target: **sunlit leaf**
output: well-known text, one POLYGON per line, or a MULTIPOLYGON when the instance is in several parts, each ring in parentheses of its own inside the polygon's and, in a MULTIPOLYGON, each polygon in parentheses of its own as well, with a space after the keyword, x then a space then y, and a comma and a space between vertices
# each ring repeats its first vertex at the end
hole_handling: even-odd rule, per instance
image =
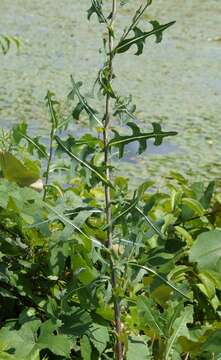
POLYGON ((40 177, 40 172, 37 163, 30 160, 26 160, 26 164, 24 164, 13 155, 11 153, 7 152, 0 152, 0 163, 3 173, 4 178, 8 179, 7 180, 16 182, 18 185, 23 186, 28 186, 37 181, 40 177))
POLYGON ((204 269, 213 270, 219 272, 221 271, 221 232, 219 229, 206 232, 199 235, 191 248, 189 254, 189 261, 197 263, 200 269, 204 269))

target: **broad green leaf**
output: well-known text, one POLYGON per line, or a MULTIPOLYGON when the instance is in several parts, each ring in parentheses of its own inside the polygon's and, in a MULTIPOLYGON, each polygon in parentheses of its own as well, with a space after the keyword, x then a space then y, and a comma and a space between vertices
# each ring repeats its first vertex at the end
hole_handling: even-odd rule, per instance
POLYGON ((151 291, 151 295, 150 293, 152 299, 163 308, 166 308, 167 306, 168 301, 171 295, 171 289, 167 286, 165 284, 161 284, 161 285, 151 291))
POLYGON ((106 179, 105 175, 101 174, 98 168, 93 165, 92 165, 87 162, 82 160, 72 153, 64 144, 61 139, 57 136, 55 136, 55 139, 60 147, 72 158, 76 160, 78 162, 84 167, 85 167, 95 174, 96 177, 104 183, 104 184, 113 188, 113 185, 106 179))
POLYGON ((172 325, 173 330, 167 342, 167 344, 165 354, 165 360, 169 360, 174 346, 176 345, 177 341, 180 336, 188 337, 189 335, 189 331, 186 324, 194 322, 193 321, 193 308, 191 305, 187 305, 181 313, 180 317, 175 319, 174 323, 172 325))
POLYGON ((162 132, 160 124, 156 123, 153 123, 153 132, 147 133, 142 133, 139 128, 135 123, 129 122, 127 124, 132 130, 133 135, 121 135, 115 130, 111 130, 113 131, 115 135, 113 139, 109 142, 109 147, 115 146, 114 147, 119 147, 119 158, 123 157, 125 144, 126 145, 132 142, 137 141, 139 144, 139 151, 138 149, 139 154, 140 154, 146 150, 147 144, 147 140, 152 138, 155 139, 155 143, 153 143, 157 146, 160 145, 165 137, 178 135, 177 134, 177 133, 173 131, 169 132, 162 132))
POLYGON ((54 335, 55 331, 61 326, 61 322, 53 322, 52 320, 48 320, 41 325, 40 330, 40 334, 38 339, 37 346, 40 349, 44 349, 48 348, 51 352, 57 355, 67 357, 67 359, 70 355, 71 348, 72 344, 72 342, 67 336, 63 335, 54 335))
POLYGON ((209 337, 203 345, 202 348, 202 350, 207 351, 211 353, 221 354, 221 330, 217 330, 209 336, 209 337))
POLYGON ((98 277, 98 273, 96 269, 90 264, 90 267, 83 257, 79 254, 74 254, 73 259, 73 270, 75 271, 76 275, 75 275, 80 281, 82 283, 86 285, 90 284, 93 281, 98 277))
MULTIPOLYGON (((82 336, 89 333, 90 326, 92 325, 92 319, 88 310, 80 308, 80 307, 71 306, 69 309, 69 307, 64 309, 60 317, 62 321, 63 324, 61 328, 61 333, 62 333, 68 336, 74 340, 77 337, 82 336)), ((69 298, 73 295, 73 291, 70 290, 72 289, 67 288, 67 294, 69 291, 69 298)))
POLYGON ((19 186, 28 186, 37 181, 40 177, 40 173, 39 168, 36 164, 35 162, 29 160, 28 162, 26 159, 26 164, 24 164, 13 155, 11 153, 7 152, 0 152, 0 163, 3 173, 4 178, 10 181, 16 182, 19 186))
POLYGON ((122 40, 116 47, 114 50, 115 53, 122 53, 128 50, 131 46, 135 44, 137 47, 137 51, 134 55, 138 55, 142 54, 145 42, 146 39, 151 36, 154 35, 156 36, 156 42, 161 42, 162 38, 162 34, 164 30, 171 26, 175 23, 175 21, 167 23, 168 24, 161 25, 156 21, 151 21, 152 27, 153 25, 153 30, 147 32, 143 32, 142 30, 137 27, 133 28, 134 33, 134 37, 132 38, 122 40))
POLYGON ((147 341, 149 340, 147 336, 142 336, 144 335, 140 336, 129 336, 128 341, 128 349, 126 357, 127 360, 133 360, 137 359, 142 360, 147 360, 151 355, 149 347, 148 349, 147 341))
POLYGON ((42 324, 39 320, 34 320, 24 323, 19 330, 11 330, 5 327, 0 330, 0 341, 7 341, 8 345, 8 349, 12 348, 15 349, 15 354, 17 359, 22 359, 29 360, 36 354, 37 350, 48 349, 56 355, 62 356, 69 357, 71 348, 71 340, 67 336, 63 335, 54 335, 55 331, 61 326, 61 322, 53 322, 51 319, 42 324), (40 328, 40 336, 37 335, 40 328))
POLYGON ((221 230, 214 230, 212 231, 205 232, 199 235, 190 250, 189 255, 189 260, 192 262, 196 262, 200 269, 212 270, 216 271, 220 273, 221 269, 221 230))
POLYGON ((90 340, 96 348, 101 355, 103 351, 104 351, 109 341, 109 335, 107 327, 94 323, 90 330, 91 330, 90 339, 90 340))

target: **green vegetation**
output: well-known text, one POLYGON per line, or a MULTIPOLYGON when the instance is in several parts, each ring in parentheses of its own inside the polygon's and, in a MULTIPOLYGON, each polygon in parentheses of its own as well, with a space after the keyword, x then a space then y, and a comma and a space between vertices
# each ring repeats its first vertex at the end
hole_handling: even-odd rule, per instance
POLYGON ((16 47, 18 50, 20 46, 20 43, 18 39, 16 37, 8 36, 1 34, 0 35, 0 48, 3 54, 6 55, 10 49, 12 42, 16 47))
POLYGON ((68 97, 74 103, 71 116, 64 116, 54 94, 48 91, 45 99, 48 109, 51 129, 48 141, 29 134, 27 125, 23 122, 16 125, 9 131, 3 131, 0 140, 0 164, 1 168, 0 197, 0 359, 31 360, 51 359, 116 360, 152 359, 157 360, 220 359, 221 347, 221 275, 221 200, 218 183, 212 182, 206 185, 198 182, 190 184, 180 173, 172 172, 159 189, 153 181, 148 180, 134 188, 126 176, 119 176, 115 165, 124 155, 126 145, 137 142, 139 155, 145 151, 150 139, 159 147, 165 138, 177 135, 174 131, 162 129, 159 123, 149 124, 149 132, 140 128, 132 100, 118 94, 114 81, 117 76, 114 70, 114 58, 135 49, 135 55, 141 55, 149 37, 160 43, 167 30, 174 22, 162 24, 154 20, 144 26, 139 23, 152 0, 140 6, 120 38, 115 29, 118 6, 130 6, 130 1, 109 0, 109 5, 103 6, 102 0, 92 0, 87 14, 90 21, 96 17, 102 27, 104 63, 97 76, 92 93, 88 93, 81 82, 72 78, 72 89, 68 97), (82 120, 88 119, 88 130, 77 137, 74 133, 73 124, 82 120), (94 106, 95 98, 100 100, 99 108, 94 106), (44 191, 40 192, 42 185, 41 178, 45 180, 44 191))

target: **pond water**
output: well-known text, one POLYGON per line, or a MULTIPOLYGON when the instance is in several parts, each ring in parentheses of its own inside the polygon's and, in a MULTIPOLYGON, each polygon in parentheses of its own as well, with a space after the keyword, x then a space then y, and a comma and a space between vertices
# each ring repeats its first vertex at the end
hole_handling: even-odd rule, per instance
MULTIPOLYGON (((136 160, 135 171, 139 180, 153 175, 163 176, 171 170, 180 171, 196 179, 220 177, 221 169, 221 113, 220 109, 221 99, 221 0, 191 0, 187 1, 177 0, 154 0, 141 26, 149 19, 157 19, 162 23, 176 20, 176 24, 165 32, 164 41, 160 44, 154 43, 154 39, 149 41, 142 56, 133 56, 134 51, 117 57, 115 64, 116 85, 124 95, 132 94, 138 110, 137 115, 145 130, 152 121, 159 120, 164 130, 177 130, 179 135, 168 140, 162 148, 155 148, 150 145, 148 150, 136 160)), ((60 0, 0 0, 0 33, 15 35, 23 41, 19 53, 13 50, 6 56, 0 55, 0 126, 9 127, 14 123, 24 119, 29 123, 33 133, 48 133, 47 112, 44 103, 44 97, 48 89, 55 92, 65 108, 67 95, 70 89, 70 74, 73 74, 76 80, 82 80, 86 89, 90 88, 96 76, 95 70, 101 66, 102 58, 98 51, 101 44, 101 37, 95 17, 89 23, 86 19, 86 11, 90 5, 90 0, 62 0, 62 6, 60 0)), ((116 25, 122 28, 127 24, 133 12, 140 2, 131 0, 128 5, 121 10, 116 25)), ((134 148, 130 148, 126 160, 120 169, 134 175, 134 148)))

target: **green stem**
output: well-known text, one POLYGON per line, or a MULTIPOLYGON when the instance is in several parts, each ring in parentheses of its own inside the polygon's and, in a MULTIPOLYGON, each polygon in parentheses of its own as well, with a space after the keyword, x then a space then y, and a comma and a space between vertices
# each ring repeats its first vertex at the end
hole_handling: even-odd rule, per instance
MULTIPOLYGON (((121 312, 120 299, 116 297, 115 291, 117 287, 117 279, 116 272, 113 260, 111 257, 110 261, 111 273, 111 279, 114 296, 114 302, 115 324, 115 329, 117 337, 116 347, 115 351, 117 360, 123 360, 123 346, 120 340, 121 330, 121 312)), ((110 122, 111 102, 111 97, 107 92, 106 98, 105 113, 103 121, 104 128, 103 131, 104 155, 105 174, 107 181, 110 181, 109 158, 109 154, 108 137, 110 122)), ((114 46, 113 41, 113 33, 112 35, 114 21, 116 16, 117 8, 117 0, 112 0, 112 14, 109 26, 108 27, 108 35, 109 57, 108 61, 109 71, 109 82, 113 81, 112 80, 113 70, 113 50, 114 46)), ((110 187, 107 185, 105 185, 105 197, 106 219, 107 224, 111 224, 107 229, 107 241, 106 246, 111 250, 113 246, 113 236, 112 217, 111 198, 110 187)))
POLYGON ((47 165, 46 173, 45 178, 45 183, 43 197, 43 201, 45 201, 47 193, 47 189, 49 180, 49 175, 52 158, 53 150, 53 145, 54 133, 55 133, 54 129, 54 125, 52 123, 52 126, 50 136, 49 154, 47 165))

